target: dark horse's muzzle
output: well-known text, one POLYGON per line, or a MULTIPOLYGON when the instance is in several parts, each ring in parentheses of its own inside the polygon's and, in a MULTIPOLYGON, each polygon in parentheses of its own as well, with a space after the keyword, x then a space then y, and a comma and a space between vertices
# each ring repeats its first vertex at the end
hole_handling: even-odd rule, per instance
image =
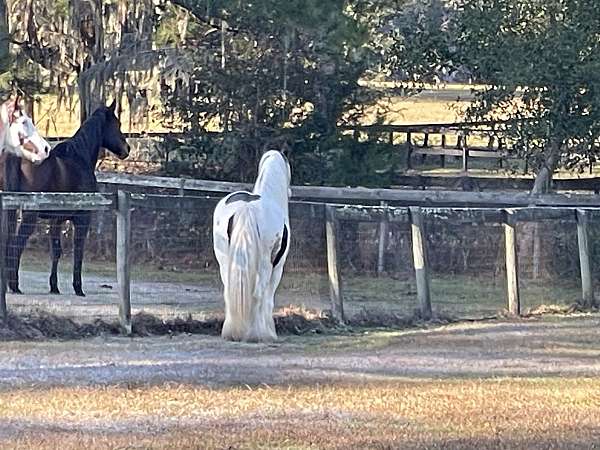
POLYGON ((130 152, 130 148, 131 149, 129 144, 126 143, 122 146, 121 151, 118 156, 121 160, 125 159, 129 156, 130 152))

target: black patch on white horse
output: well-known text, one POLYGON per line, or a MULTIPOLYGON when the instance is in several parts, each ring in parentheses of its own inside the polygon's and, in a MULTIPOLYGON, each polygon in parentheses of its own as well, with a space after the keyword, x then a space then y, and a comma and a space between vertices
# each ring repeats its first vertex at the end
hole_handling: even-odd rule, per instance
POLYGON ((229 245, 231 242, 231 238, 233 227, 233 221, 235 216, 233 215, 229 218, 227 230, 228 239, 229 245))
POLYGON ((242 201, 247 203, 261 199, 260 195, 252 194, 245 192, 239 192, 233 194, 226 200, 225 204, 229 204, 233 203, 237 201, 242 201))
POLYGON ((283 234, 278 252, 277 252, 272 260, 273 267, 276 267, 277 265, 284 255, 288 245, 288 230, 286 225, 284 225, 283 234))

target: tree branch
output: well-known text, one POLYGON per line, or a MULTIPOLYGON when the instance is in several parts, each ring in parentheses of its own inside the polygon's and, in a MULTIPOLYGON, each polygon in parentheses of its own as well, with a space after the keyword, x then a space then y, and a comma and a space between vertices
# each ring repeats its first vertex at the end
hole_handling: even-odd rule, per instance
MULTIPOLYGON (((187 11, 193 15, 197 20, 211 27, 216 30, 221 30, 223 22, 227 23, 223 18, 208 18, 203 15, 199 12, 196 9, 189 1, 185 0, 170 0, 171 3, 187 11)), ((239 33, 238 29, 227 26, 226 25, 225 30, 232 33, 239 33)))

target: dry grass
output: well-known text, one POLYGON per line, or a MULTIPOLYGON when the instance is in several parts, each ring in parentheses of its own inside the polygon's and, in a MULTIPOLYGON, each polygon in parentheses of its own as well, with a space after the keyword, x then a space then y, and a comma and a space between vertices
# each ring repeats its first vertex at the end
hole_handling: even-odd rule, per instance
POLYGON ((41 449, 112 448, 244 449, 273 448, 299 449, 400 448, 508 448, 589 447, 600 438, 600 379, 546 379, 520 379, 444 381, 396 381, 385 383, 310 386, 209 388, 185 385, 113 387, 6 391, 0 393, 0 439, 1 448, 41 449))
MULTIPOLYGON (((398 124, 445 123, 462 120, 461 112, 467 107, 470 96, 470 86, 454 85, 430 90, 415 97, 384 96, 373 105, 367 107, 361 123, 371 123, 381 118, 384 123, 398 124), (457 101, 459 95, 461 100, 457 101)), ((77 95, 70 102, 58 104, 56 95, 42 95, 35 108, 35 121, 40 131, 45 135, 51 137, 57 136, 62 137, 70 136, 79 128, 79 107, 77 95)), ((124 100, 121 118, 123 131, 142 132, 152 132, 166 131, 161 125, 161 119, 159 115, 153 113, 143 117, 130 117, 129 107, 124 100)))

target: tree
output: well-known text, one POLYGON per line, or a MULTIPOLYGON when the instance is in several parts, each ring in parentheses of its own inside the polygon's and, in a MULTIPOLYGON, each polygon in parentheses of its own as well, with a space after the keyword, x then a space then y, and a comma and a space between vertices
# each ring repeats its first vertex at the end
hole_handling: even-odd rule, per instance
POLYGON ((8 14, 6 0, 0 0, 0 73, 4 73, 8 70, 9 62, 9 44, 8 21, 8 14))
POLYGON ((9 3, 12 41, 21 59, 25 59, 36 73, 41 84, 52 87, 59 94, 59 98, 73 99, 75 92, 79 93, 80 107, 80 117, 82 121, 100 104, 105 103, 109 92, 120 99, 124 94, 135 95, 140 87, 140 74, 149 74, 168 50, 153 48, 153 33, 159 17, 155 13, 153 0, 115 0, 109 1, 91 0, 59 0, 51 2, 43 0, 15 0, 9 3))
MULTIPOLYGON (((291 149, 296 179, 318 182, 327 177, 348 146, 342 144, 337 128, 350 108, 364 99, 365 91, 357 82, 368 68, 375 64, 377 43, 374 37, 377 10, 383 2, 299 0, 284 2, 274 0, 242 1, 173 1, 192 14, 180 64, 174 65, 173 76, 163 89, 167 116, 173 117, 173 126, 183 126, 191 140, 190 152, 200 161, 201 176, 251 180, 260 152, 270 147, 291 149), (217 135, 207 133, 211 126, 221 132, 217 135)), ((175 41, 181 36, 167 20, 161 24, 171 29, 171 33, 159 30, 159 34, 175 41)), ((179 150, 183 148, 180 143, 175 143, 179 150)))
MULTIPOLYGON (((549 188, 552 175, 559 167, 582 168, 597 161, 600 154, 599 138, 600 130, 600 10, 593 0, 458 0, 444 5, 445 12, 433 21, 424 19, 398 36, 391 56, 395 69, 410 73, 414 80, 423 81, 440 74, 466 68, 485 88, 476 92, 475 101, 466 116, 471 119, 502 119, 507 121, 503 131, 515 144, 514 151, 527 160, 538 170, 533 192, 540 193, 549 188), (427 21, 429 27, 418 26, 427 21)), ((441 3, 430 0, 427 4, 430 10, 441 3)))

